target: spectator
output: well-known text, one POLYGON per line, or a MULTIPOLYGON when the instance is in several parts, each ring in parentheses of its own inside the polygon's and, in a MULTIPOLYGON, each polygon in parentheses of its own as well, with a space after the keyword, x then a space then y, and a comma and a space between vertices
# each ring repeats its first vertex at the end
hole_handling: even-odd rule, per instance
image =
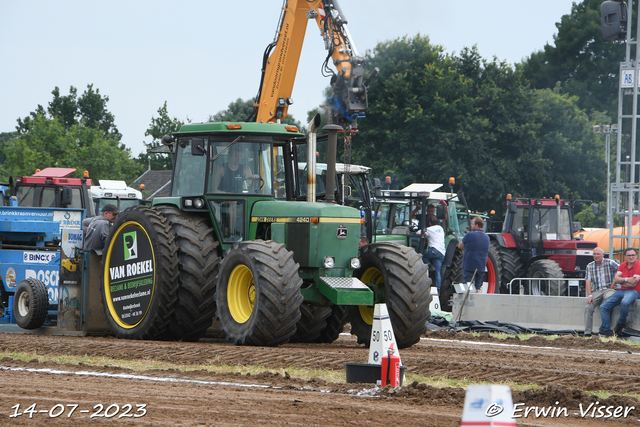
POLYGON ((487 260, 490 242, 489 237, 483 232, 484 220, 480 217, 473 217, 471 224, 471 229, 458 244, 458 248, 464 251, 463 262, 463 282, 467 283, 475 276, 474 283, 477 293, 481 292, 487 260))
POLYGON ((90 219, 90 220, 86 226, 83 249, 87 251, 95 250, 96 253, 101 256, 105 241, 109 234, 109 230, 112 224, 115 220, 119 212, 116 206, 112 204, 106 204, 102 209, 102 216, 96 216, 90 219))
POLYGON ((615 292, 615 285, 614 280, 619 264, 613 260, 604 258, 604 250, 597 246, 593 251, 593 256, 594 260, 587 265, 585 285, 587 294, 587 301, 584 314, 585 324, 584 336, 591 336, 593 323, 593 314, 595 310, 615 292))
POLYGON ((620 264, 613 281, 617 284, 622 284, 621 288, 608 298, 600 307, 602 322, 600 329, 600 336, 610 337, 614 334, 619 335, 624 328, 629 310, 630 306, 640 297, 640 263, 637 262, 637 253, 635 249, 631 248, 627 248, 624 253, 626 261, 620 264), (610 314, 612 309, 620 304, 620 315, 616 326, 613 333, 610 328, 611 323, 610 314))

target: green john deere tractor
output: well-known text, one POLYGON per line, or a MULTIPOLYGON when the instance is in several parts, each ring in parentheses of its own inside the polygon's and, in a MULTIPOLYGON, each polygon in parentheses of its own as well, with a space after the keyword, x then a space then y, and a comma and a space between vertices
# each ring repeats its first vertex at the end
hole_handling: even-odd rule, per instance
POLYGON ((399 348, 410 346, 419 340, 429 315, 430 285, 426 267, 413 249, 385 243, 371 245, 358 257, 361 219, 359 210, 327 201, 309 203, 303 195, 306 184, 299 180, 298 161, 304 162, 305 137, 297 128, 280 124, 222 122, 184 125, 179 131, 162 140, 171 150, 174 162, 171 196, 153 199, 153 205, 129 208, 118 216, 106 243, 102 288, 107 320, 118 337, 137 339, 197 340, 204 335, 216 316, 227 339, 241 345, 278 345, 289 341, 306 342, 331 342, 336 339, 347 321, 352 322, 352 331, 362 343, 369 344, 374 304, 386 301, 399 348))
MULTIPOLYGON (((412 247, 421 254, 428 242, 414 232, 427 220, 425 214, 427 205, 434 207, 434 212, 445 232, 445 259, 441 269, 442 281, 440 292, 440 305, 444 311, 451 311, 451 298, 454 287, 453 283, 462 283, 462 266, 463 252, 457 247, 458 243, 470 229, 470 220, 475 216, 481 216, 485 221, 485 228, 487 228, 489 217, 478 213, 470 213, 462 194, 449 193, 434 191, 442 186, 438 184, 414 184, 402 190, 382 190, 377 188, 372 203, 373 208, 372 219, 372 241, 377 242, 387 241, 412 247), (417 207, 420 212, 412 219, 411 212, 417 207)), ((492 245, 489 251, 485 279, 488 293, 499 292, 500 264, 499 251, 492 245)))

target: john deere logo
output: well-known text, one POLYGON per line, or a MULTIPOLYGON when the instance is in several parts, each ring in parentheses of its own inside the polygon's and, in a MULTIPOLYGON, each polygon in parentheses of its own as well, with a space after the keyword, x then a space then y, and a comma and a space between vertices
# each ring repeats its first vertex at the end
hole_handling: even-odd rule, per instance
POLYGON ((124 251, 124 260, 132 260, 138 258, 137 237, 135 230, 134 232, 123 233, 124 251))
POLYGON ((340 239, 346 239, 347 237, 347 228, 342 225, 341 224, 338 228, 337 233, 337 238, 340 239))

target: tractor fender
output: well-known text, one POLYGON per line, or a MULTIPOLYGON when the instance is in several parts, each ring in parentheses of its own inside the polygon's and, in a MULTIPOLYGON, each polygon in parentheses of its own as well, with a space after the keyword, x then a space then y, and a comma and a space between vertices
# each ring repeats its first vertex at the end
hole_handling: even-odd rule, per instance
POLYGON ((491 240, 496 241, 501 248, 516 248, 516 243, 514 237, 509 233, 487 233, 487 234, 491 240))
POLYGON ((446 249, 445 258, 442 265, 443 268, 442 271, 446 271, 451 265, 459 240, 456 238, 452 238, 449 242, 446 249))

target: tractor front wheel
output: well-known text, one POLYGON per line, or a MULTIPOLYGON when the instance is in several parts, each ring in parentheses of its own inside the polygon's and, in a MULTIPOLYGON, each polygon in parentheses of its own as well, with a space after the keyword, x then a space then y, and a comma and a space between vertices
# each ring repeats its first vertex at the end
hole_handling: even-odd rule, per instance
POLYGON ((237 242, 227 251, 220 266, 219 273, 216 279, 216 298, 217 313, 221 329, 225 332, 227 339, 238 345, 275 346, 286 343, 296 331, 296 324, 301 319, 300 306, 303 300, 300 290, 302 282, 298 272, 299 265, 293 260, 293 252, 287 250, 283 244, 272 241, 257 241, 237 242))
MULTIPOLYGON (((413 248, 389 243, 375 243, 363 247, 360 254, 361 268, 355 271, 355 276, 374 290, 375 296, 375 303, 386 303, 398 348, 407 348, 419 341, 420 337, 426 330, 426 323, 430 316, 429 306, 432 298, 430 292, 431 280, 428 276, 428 268, 422 261, 422 256, 416 253, 413 248)), ((348 308, 352 335, 356 335, 359 343, 369 346, 373 322, 374 306, 351 306, 348 308)))
POLYGON ((529 286, 525 289, 525 293, 536 295, 561 296, 566 294, 566 285, 564 280, 539 280, 545 278, 562 278, 564 274, 561 268, 554 260, 543 259, 532 262, 527 277, 538 280, 529 280, 529 286))

